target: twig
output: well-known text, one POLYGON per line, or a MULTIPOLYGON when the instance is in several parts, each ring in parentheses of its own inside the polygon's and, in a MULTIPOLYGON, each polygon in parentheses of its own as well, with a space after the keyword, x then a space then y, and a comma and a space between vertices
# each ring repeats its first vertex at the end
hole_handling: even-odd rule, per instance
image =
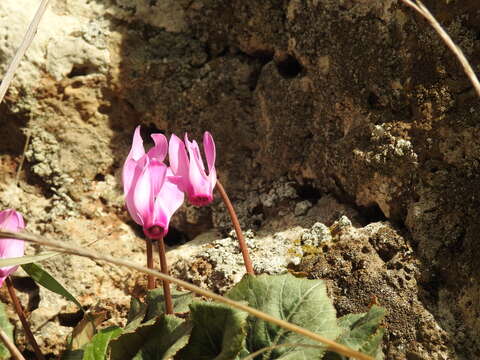
POLYGON ((25 359, 21 353, 15 345, 10 339, 4 331, 0 327, 0 339, 5 346, 9 351, 12 357, 16 360, 25 360, 25 359))
POLYGON ((0 103, 1 103, 10 84, 13 78, 15 72, 19 64, 21 59, 24 55, 31 43, 35 35, 40 21, 45 11, 48 4, 49 0, 42 0, 41 4, 40 4, 36 13, 25 34, 21 44, 8 67, 7 71, 0 84, 0 103))
POLYGON ((226 206, 229 214, 237 236, 242 254, 247 274, 248 273, 254 276, 254 271, 252 263, 249 254, 248 248, 241 229, 236 213, 230 200, 223 186, 217 178, 216 186, 222 198, 222 199, 226 206))
POLYGON ((323 344, 329 349, 345 356, 355 358, 361 360, 373 360, 373 358, 345 346, 301 327, 275 317, 239 302, 230 299, 201 288, 185 281, 173 277, 144 267, 132 262, 122 259, 96 253, 81 247, 69 245, 64 242, 49 240, 40 236, 27 233, 17 233, 0 231, 0 238, 13 238, 35 243, 46 246, 55 248, 63 252, 75 255, 86 257, 91 259, 104 261, 121 266, 136 270, 145 274, 150 274, 164 281, 168 281, 197 294, 246 312, 253 316, 276 325, 285 329, 299 334, 323 344))
MULTIPOLYGON (((165 305, 165 314, 173 314, 174 312, 172 298, 170 289, 170 285, 168 281, 162 280, 163 289, 165 305)), ((165 246, 163 236, 157 240, 161 269, 162 273, 169 275, 169 273, 166 256, 165 246)))
POLYGON ((27 131, 26 138, 24 147, 21 159, 19 165, 17 169, 15 180, 15 186, 18 186, 19 179, 20 175, 25 159, 25 154, 27 151, 31 136, 31 133, 28 129, 27 131))
MULTIPOLYGON (((154 268, 153 253, 153 247, 152 240, 148 238, 146 240, 147 266, 150 270, 154 268)), ((154 276, 150 275, 148 275, 147 280, 147 290, 151 290, 155 288, 155 280, 154 276)))
POLYGON ((416 3, 410 0, 400 0, 408 6, 412 8, 425 18, 439 35, 442 39, 455 55, 460 62, 466 74, 469 78, 473 85, 476 91, 478 96, 480 96, 480 83, 473 69, 460 48, 456 45, 446 31, 442 27, 428 9, 420 0, 416 0, 416 3))
POLYGON ((35 353, 38 360, 44 360, 44 357, 40 349, 30 328, 30 326, 26 318, 23 310, 19 300, 16 295, 15 289, 11 280, 9 276, 5 280, 9 294, 13 303, 16 312, 19 317, 24 329, 26 335, 30 344, 33 348, 35 353))

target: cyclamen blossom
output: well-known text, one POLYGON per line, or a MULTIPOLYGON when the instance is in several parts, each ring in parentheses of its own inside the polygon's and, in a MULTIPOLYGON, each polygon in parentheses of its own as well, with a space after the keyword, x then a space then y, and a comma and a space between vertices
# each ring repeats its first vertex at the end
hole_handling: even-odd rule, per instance
POLYGON ((153 239, 162 237, 167 234, 171 216, 183 204, 184 194, 171 179, 174 175, 171 170, 163 163, 167 153, 168 145, 166 137, 161 134, 152 134, 151 136, 155 144, 146 154, 140 132, 140 125, 134 132, 132 147, 123 167, 122 177, 127 208, 131 216, 136 223, 142 226, 146 236, 153 239))
POLYGON ((215 167, 216 150, 212 135, 208 132, 205 132, 203 138, 203 145, 208 167, 208 173, 207 175, 198 144, 195 140, 189 141, 187 133, 185 136, 185 142, 182 142, 176 135, 172 134, 169 144, 169 160, 172 171, 175 176, 172 180, 179 185, 180 189, 186 193, 190 203, 197 206, 202 206, 207 205, 213 201, 213 191, 216 184, 217 178, 215 167))
MULTIPOLYGON (((9 209, 0 211, 0 229, 4 231, 15 232, 19 232, 25 228, 24 221, 22 215, 13 209, 9 209)), ((20 257, 24 255, 25 248, 25 244, 23 240, 7 238, 2 238, 0 241, 0 258, 2 259, 20 257)), ((19 267, 17 266, 19 265, 0 268, 0 286, 2 286, 5 279, 19 267)))

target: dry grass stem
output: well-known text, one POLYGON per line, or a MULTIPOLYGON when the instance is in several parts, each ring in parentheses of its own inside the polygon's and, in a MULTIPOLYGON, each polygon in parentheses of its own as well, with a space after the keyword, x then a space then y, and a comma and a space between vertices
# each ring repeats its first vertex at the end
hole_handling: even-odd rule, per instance
MULTIPOLYGON (((12 80, 16 70, 21 60, 31 43, 36 33, 39 24, 48 4, 49 0, 42 0, 33 19, 28 28, 25 34, 21 44, 8 67, 7 71, 0 84, 0 103, 2 102, 6 92, 12 80)), ((16 14, 11 14, 14 16, 16 14)))
POLYGON ((145 274, 150 274, 164 281, 168 281, 197 294, 246 312, 255 317, 274 324, 285 329, 299 334, 325 345, 328 349, 348 357, 361 360, 374 360, 373 358, 303 328, 272 316, 268 314, 241 303, 219 295, 199 287, 187 282, 148 268, 144 267, 132 262, 122 259, 100 254, 77 246, 69 245, 64 242, 50 240, 41 236, 25 233, 16 233, 0 231, 0 238, 11 238, 22 239, 26 241, 36 243, 45 246, 54 248, 62 252, 102 261, 136 270, 145 274))
POLYGON ((18 186, 20 176, 24 163, 30 140, 31 136, 31 133, 28 129, 27 131, 26 138, 24 147, 21 159, 19 165, 17 169, 15 180, 15 186, 18 186))
POLYGON ((416 2, 409 0, 402 0, 406 5, 412 8, 425 18, 439 35, 446 44, 453 52, 460 62, 466 74, 469 78, 473 85, 479 97, 480 95, 480 83, 473 69, 460 48, 456 45, 446 31, 442 27, 439 23, 426 7, 420 0, 416 0, 416 2))
POLYGON ((10 339, 4 331, 0 327, 0 340, 9 351, 13 359, 18 360, 25 360, 25 359, 21 353, 15 345, 10 339))

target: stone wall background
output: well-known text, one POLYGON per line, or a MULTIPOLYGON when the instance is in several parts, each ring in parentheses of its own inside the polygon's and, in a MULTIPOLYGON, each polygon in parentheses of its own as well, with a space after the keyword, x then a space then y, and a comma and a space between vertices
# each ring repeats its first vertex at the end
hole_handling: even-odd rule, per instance
MULTIPOLYGON (((358 215, 357 230, 381 222, 396 234, 386 238, 387 249, 398 255, 400 242, 410 249, 399 262, 402 267, 415 263, 414 283, 396 288, 390 283, 389 255, 377 267, 353 268, 365 274, 349 277, 337 272, 362 253, 362 247, 333 244, 334 250, 304 258, 300 267, 312 276, 331 279, 338 312, 364 309, 373 294, 393 307, 387 324, 386 351, 391 357, 413 359, 474 358, 480 356, 480 332, 479 193, 480 178, 479 101, 458 63, 433 30, 417 15, 397 1, 301 0, 106 0, 102 1, 52 0, 4 103, 0 107, 3 126, 0 147, 0 206, 14 207, 26 215, 28 230, 83 244, 119 256, 143 262, 143 238, 124 210, 119 175, 135 125, 142 123, 145 134, 158 131, 184 133, 197 137, 208 128, 217 142, 219 175, 240 208, 245 227, 274 234, 299 224, 308 228, 317 220, 330 225, 336 219, 318 216, 327 197, 358 215), (409 293, 405 318, 387 300, 409 293), (31 137, 18 187, 14 182, 27 134, 31 137), (406 320, 410 330, 392 330, 394 321, 406 320), (291 215, 301 201, 309 201, 313 208, 299 209, 296 217, 291 215), (369 288, 362 285, 381 277, 380 286, 369 288), (427 316, 430 330, 425 332, 421 321, 427 316), (318 268, 326 262, 329 271, 318 268), (351 294, 342 300, 341 291, 351 294)), ((72 286, 82 301, 93 308, 109 309, 112 323, 120 322, 132 293, 140 290, 143 279, 124 270, 78 258, 64 257, 44 263, 46 268, 72 286)), ((425 1, 478 71, 480 56, 480 6, 474 1, 425 1)), ((57 354, 70 327, 75 307, 34 287, 25 290, 25 300, 40 290, 40 302, 30 310, 44 349, 57 354)), ((29 0, 3 0, 0 4, 0 73, 4 72, 36 10, 29 0)), ((215 227, 227 231, 220 204, 204 209, 185 208, 176 218, 171 242, 190 239, 215 227)), ((367 242, 375 255, 386 254, 374 236, 354 235, 350 243, 367 242)))

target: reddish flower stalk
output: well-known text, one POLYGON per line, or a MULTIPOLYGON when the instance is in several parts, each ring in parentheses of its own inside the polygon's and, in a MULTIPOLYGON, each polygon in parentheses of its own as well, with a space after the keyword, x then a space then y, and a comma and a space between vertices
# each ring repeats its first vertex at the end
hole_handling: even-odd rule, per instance
MULTIPOLYGON (((163 236, 157 239, 159 255, 161 268, 161 272, 169 276, 169 273, 166 256, 165 246, 163 236)), ((173 314, 174 312, 172 298, 170 289, 170 285, 168 281, 162 280, 165 303, 165 310, 166 314, 173 314)))
MULTIPOLYGON (((153 253, 153 249, 152 240, 148 238, 146 240, 147 266, 150 269, 154 269, 153 253)), ((155 279, 153 275, 147 275, 147 290, 151 290, 155 288, 155 279)))
POLYGON ((246 271, 249 274, 254 275, 253 266, 249 254, 248 248, 241 229, 236 213, 230 200, 226 193, 224 188, 218 179, 217 180, 216 186, 222 198, 222 199, 226 206, 229 214, 238 239, 245 265, 246 271))
POLYGON ((21 305, 18 299, 12 282, 9 276, 5 280, 9 294, 12 300, 15 310, 19 317, 29 342, 32 346, 38 360, 45 360, 45 359, 38 345, 30 328, 30 326, 26 318, 21 305))

